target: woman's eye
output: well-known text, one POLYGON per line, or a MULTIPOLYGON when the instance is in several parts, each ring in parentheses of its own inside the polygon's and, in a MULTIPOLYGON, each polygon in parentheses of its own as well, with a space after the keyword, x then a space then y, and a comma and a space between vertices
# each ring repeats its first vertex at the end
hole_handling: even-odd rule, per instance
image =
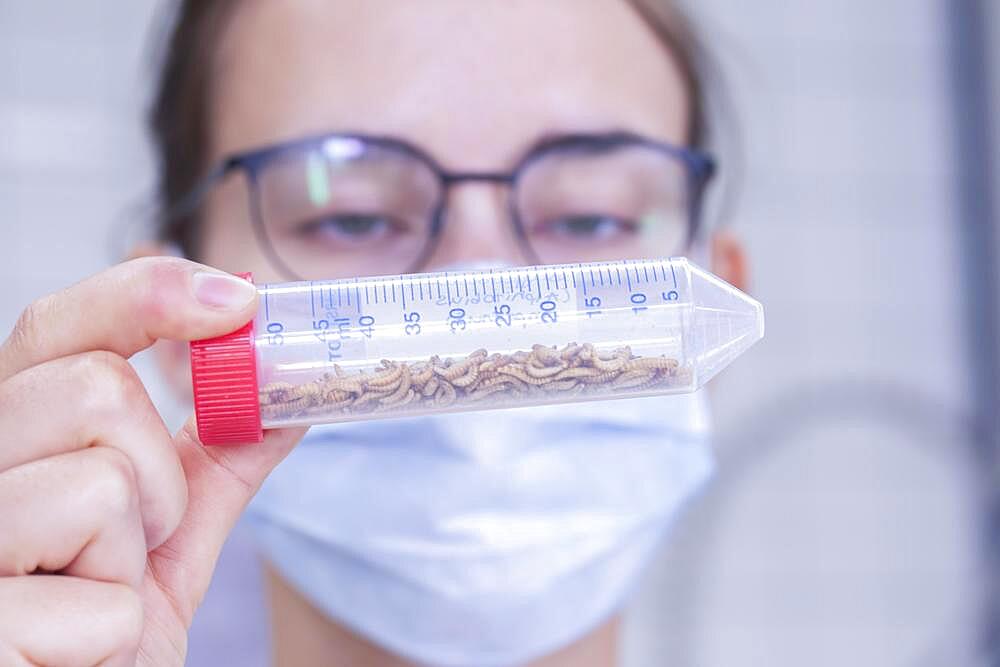
POLYGON ((338 239, 358 242, 379 239, 392 232, 394 227, 393 223, 389 218, 376 214, 339 214, 328 216, 322 219, 311 221, 302 225, 301 231, 304 235, 325 238, 338 239))
POLYGON ((608 215, 594 214, 568 216, 550 221, 540 226, 542 230, 562 236, 578 240, 594 240, 607 239, 617 235, 628 234, 635 231, 635 225, 632 221, 608 215))

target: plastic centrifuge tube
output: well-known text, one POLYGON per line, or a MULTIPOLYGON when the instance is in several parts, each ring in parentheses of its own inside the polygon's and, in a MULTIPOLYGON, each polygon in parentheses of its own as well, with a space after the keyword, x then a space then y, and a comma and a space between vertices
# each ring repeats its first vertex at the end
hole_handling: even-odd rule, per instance
POLYGON ((672 258, 405 275, 261 285, 259 315, 244 328, 227 336, 191 343, 196 414, 200 437, 206 445, 260 441, 262 429, 379 418, 687 392, 697 390, 763 336, 763 309, 759 302, 683 258, 672 258))

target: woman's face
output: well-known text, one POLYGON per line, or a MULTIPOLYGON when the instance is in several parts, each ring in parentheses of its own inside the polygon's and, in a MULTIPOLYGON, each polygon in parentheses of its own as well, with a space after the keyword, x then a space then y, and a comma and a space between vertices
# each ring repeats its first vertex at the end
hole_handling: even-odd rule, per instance
MULTIPOLYGON (((624 130, 681 146, 686 138, 688 98, 678 69, 668 52, 627 1, 621 0, 476 0, 425 0, 405 3, 392 0, 291 0, 287 2, 240 1, 222 36, 214 65, 210 107, 211 163, 233 153, 317 133, 339 131, 395 136, 421 146, 447 170, 504 172, 542 138, 556 134, 624 130)), ((444 232, 425 266, 429 269, 460 262, 492 261, 525 262, 508 217, 506 185, 471 181, 450 189, 444 232)), ((229 271, 252 271, 262 281, 283 279, 268 261, 251 230, 245 185, 236 177, 219 188, 208 202, 202 261, 229 271)), ((386 272, 373 265, 367 273, 386 272)))

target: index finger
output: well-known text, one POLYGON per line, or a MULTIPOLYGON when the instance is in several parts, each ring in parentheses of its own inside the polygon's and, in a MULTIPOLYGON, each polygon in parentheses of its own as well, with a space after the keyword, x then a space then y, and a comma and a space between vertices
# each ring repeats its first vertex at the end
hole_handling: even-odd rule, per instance
POLYGON ((257 306, 257 294, 253 286, 238 277, 183 259, 168 257, 154 257, 133 260, 120 264, 64 290, 36 301, 25 310, 8 338, 0 348, 0 382, 22 370, 49 360, 89 351, 105 350, 127 357, 149 346, 158 339, 193 340, 218 336, 237 329, 252 318, 257 306))

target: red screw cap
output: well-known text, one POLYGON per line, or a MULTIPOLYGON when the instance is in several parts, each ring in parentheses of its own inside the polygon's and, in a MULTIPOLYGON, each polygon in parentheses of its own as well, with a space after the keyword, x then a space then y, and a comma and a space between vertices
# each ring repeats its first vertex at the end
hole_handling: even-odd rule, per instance
MULTIPOLYGON (((199 437, 204 445, 226 445, 259 442, 263 439, 260 411, 254 338, 254 321, 252 320, 240 329, 219 337, 190 342, 190 353, 195 412, 199 437)), ((252 274, 238 274, 252 283, 252 274)))

